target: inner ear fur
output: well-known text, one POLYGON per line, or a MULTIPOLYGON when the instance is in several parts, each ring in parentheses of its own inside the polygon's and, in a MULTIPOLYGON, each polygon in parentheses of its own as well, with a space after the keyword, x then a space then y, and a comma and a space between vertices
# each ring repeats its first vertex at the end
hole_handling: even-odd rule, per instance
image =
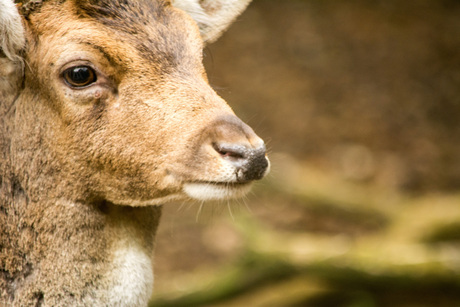
POLYGON ((12 61, 19 61, 20 59, 19 53, 23 48, 25 44, 25 39, 24 28, 22 22, 21 17, 16 6, 12 0, 0 0, 0 47, 2 54, 8 58, 12 61))
POLYGON ((211 43, 218 39, 222 34, 246 8, 251 1, 252 0, 172 0, 172 4, 176 7, 185 11, 197 22, 203 39, 205 43, 211 43))
POLYGON ((21 52, 25 45, 25 33, 21 17, 16 6, 12 0, 0 0, 0 103, 8 103, 16 95, 23 73, 23 60, 21 56, 21 52))

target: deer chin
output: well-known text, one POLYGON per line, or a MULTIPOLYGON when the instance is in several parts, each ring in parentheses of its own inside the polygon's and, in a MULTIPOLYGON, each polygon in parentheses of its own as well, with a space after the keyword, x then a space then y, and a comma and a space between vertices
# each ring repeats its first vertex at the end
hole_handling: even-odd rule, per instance
POLYGON ((116 199, 112 199, 108 197, 107 200, 108 201, 114 204, 119 205, 135 207, 154 206, 160 206, 173 201, 183 200, 187 197, 184 197, 183 193, 174 193, 176 194, 172 194, 165 196, 152 199, 143 200, 129 199, 122 199, 124 200, 116 199))
POLYGON ((245 195, 250 191, 253 182, 234 183, 236 182, 190 182, 183 185, 183 192, 188 196, 193 199, 205 201, 212 200, 226 199, 243 197, 245 195))

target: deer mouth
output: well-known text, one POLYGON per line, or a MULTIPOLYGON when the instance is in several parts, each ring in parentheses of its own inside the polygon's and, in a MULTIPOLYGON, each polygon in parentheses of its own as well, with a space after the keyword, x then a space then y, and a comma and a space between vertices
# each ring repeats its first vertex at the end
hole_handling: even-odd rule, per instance
POLYGON ((193 199, 202 200, 214 200, 223 199, 238 198, 242 197, 248 193, 251 188, 252 182, 214 182, 210 181, 208 182, 192 182, 184 184, 183 190, 187 195, 193 199))

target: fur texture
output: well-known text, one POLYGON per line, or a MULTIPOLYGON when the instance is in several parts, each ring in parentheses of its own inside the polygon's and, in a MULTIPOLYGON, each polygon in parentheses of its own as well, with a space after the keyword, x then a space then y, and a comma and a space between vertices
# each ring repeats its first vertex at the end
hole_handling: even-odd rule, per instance
MULTIPOLYGON (((0 20, 3 52, 0 59, 0 306, 141 306, 147 304, 153 285, 152 261, 155 235, 161 213, 159 205, 171 200, 194 198, 201 200, 239 196, 248 191, 251 181, 261 178, 268 169, 263 142, 251 129, 235 116, 231 109, 209 86, 201 60, 203 42, 196 22, 183 11, 173 7, 169 1, 157 0, 126 1, 122 0, 48 0, 29 7, 22 20, 11 1, 0 0, 0 20), (91 72, 88 84, 81 86, 71 78, 86 78, 78 72, 82 69, 91 72), (25 60, 24 74, 17 60, 19 55, 25 60)), ((226 26, 232 18, 227 17, 221 20, 226 26)), ((219 25, 217 33, 221 33, 223 26, 219 25)))

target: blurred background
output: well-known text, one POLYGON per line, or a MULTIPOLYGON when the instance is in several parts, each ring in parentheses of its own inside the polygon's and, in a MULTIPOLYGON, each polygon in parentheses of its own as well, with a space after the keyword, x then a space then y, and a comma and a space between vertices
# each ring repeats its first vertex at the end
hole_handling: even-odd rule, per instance
POLYGON ((155 292, 150 306, 453 306, 460 306, 460 0, 347 0, 256 0, 220 40, 205 49, 205 62, 211 84, 243 120, 267 141, 272 163, 271 175, 256 185, 252 194, 242 200, 209 204, 181 203, 166 205, 157 238, 155 269, 155 292))

